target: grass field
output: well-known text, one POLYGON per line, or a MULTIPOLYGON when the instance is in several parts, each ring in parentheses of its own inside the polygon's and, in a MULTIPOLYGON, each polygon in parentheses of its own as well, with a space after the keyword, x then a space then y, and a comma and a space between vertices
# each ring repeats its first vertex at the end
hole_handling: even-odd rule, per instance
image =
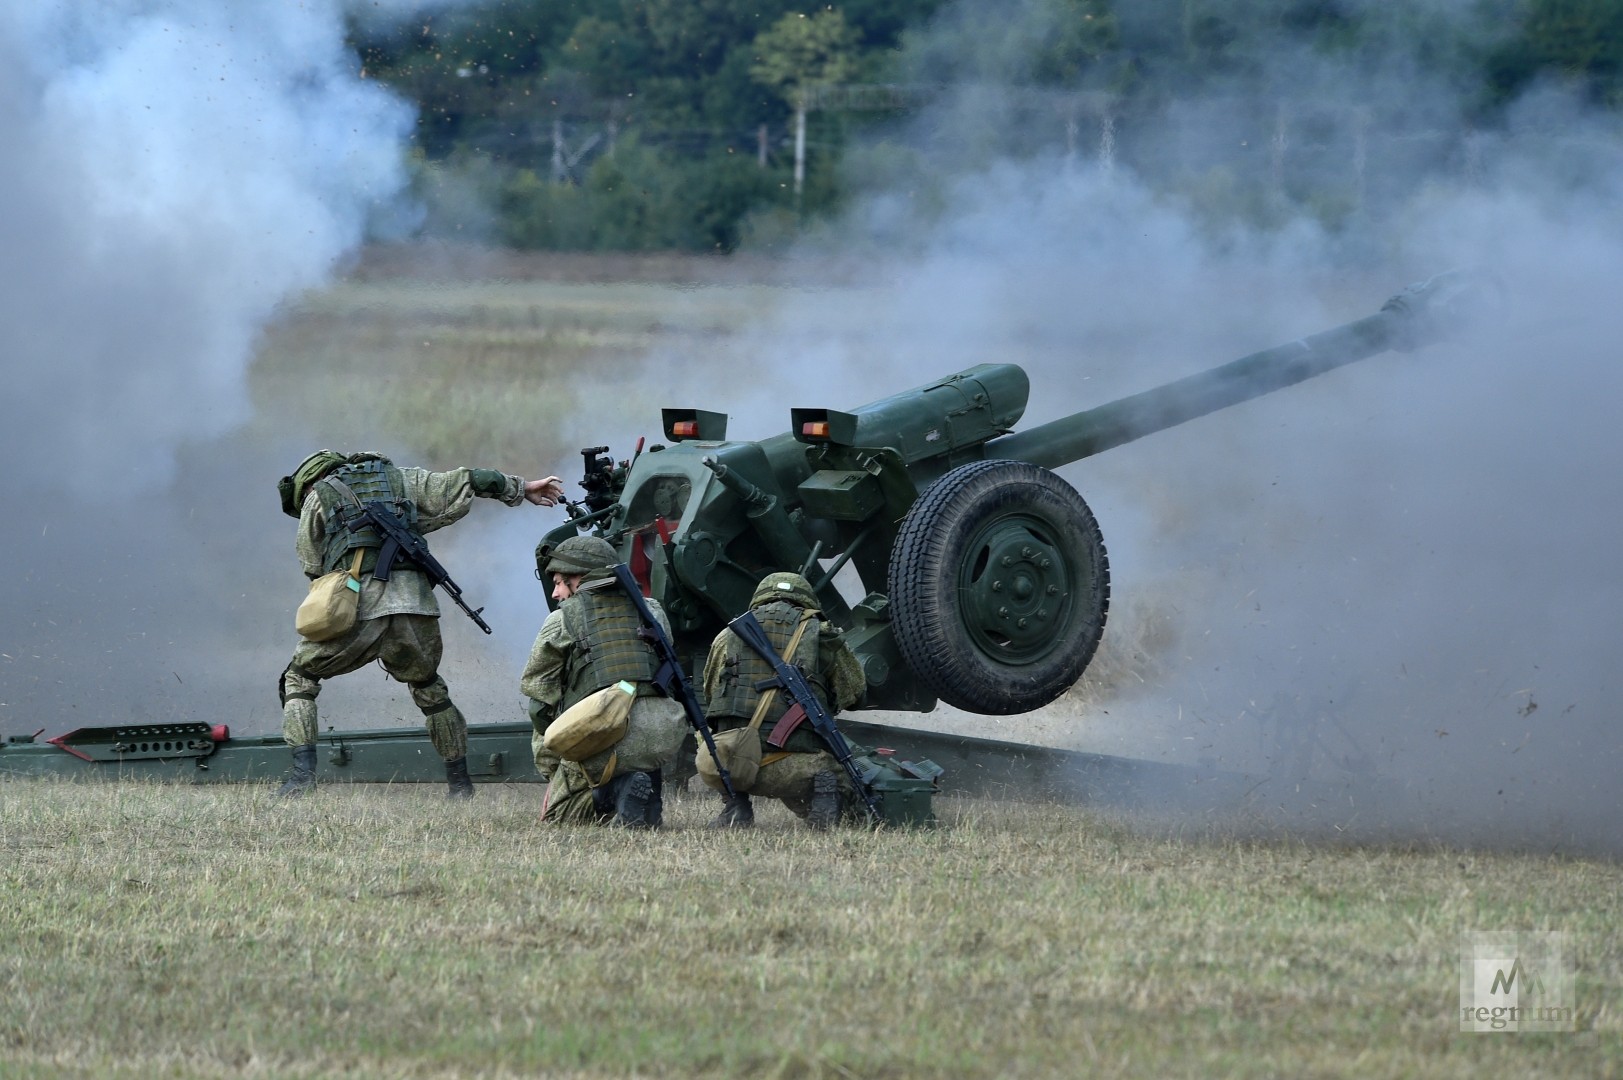
POLYGON ((1147 832, 1077 807, 944 798, 935 831, 813 834, 770 806, 752 834, 715 834, 701 827, 716 805, 700 797, 673 800, 662 833, 536 827, 538 788, 484 787, 472 805, 448 805, 435 787, 328 789, 298 805, 276 805, 266 787, 99 786, 41 782, 1 784, 0 1073, 6 1076, 465 1076, 1611 1076, 1623 1065, 1623 951, 1617 941, 1623 873, 1610 863, 1434 850, 1340 849, 1147 832), (1471 929, 1559 929, 1573 935, 1575 1034, 1462 1034, 1459 1029, 1459 932, 1471 929))

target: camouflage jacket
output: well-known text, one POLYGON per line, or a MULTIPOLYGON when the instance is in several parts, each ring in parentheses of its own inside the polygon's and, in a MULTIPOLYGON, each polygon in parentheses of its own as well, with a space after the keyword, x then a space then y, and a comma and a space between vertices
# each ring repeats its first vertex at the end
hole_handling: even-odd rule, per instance
MULTIPOLYGON (((426 534, 456 522, 467 514, 476 496, 496 498, 510 507, 524 502, 524 481, 519 477, 487 470, 461 468, 445 472, 433 472, 419 468, 400 468, 406 495, 417 507, 417 530, 426 534)), ((439 615, 440 611, 433 589, 423 575, 408 562, 398 561, 386 583, 364 576, 357 617, 362 621, 400 613, 439 615)), ((321 575, 328 524, 320 499, 312 486, 302 505, 295 547, 304 573, 312 579, 321 575)))
MULTIPOLYGON (((521 678, 520 689, 530 701, 529 711, 532 722, 541 730, 556 717, 569 686, 570 665, 578 646, 568 629, 561 604, 560 609, 552 612, 542 625, 521 678)), ((651 598, 646 603, 668 636, 670 632, 669 621, 659 602, 651 598)), ((642 704, 640 697, 634 709, 642 704)))

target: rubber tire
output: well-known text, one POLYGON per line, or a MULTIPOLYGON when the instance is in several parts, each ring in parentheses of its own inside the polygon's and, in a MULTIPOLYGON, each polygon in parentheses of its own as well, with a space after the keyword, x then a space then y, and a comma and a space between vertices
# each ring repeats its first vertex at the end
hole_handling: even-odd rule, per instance
POLYGON ((990 460, 968 463, 947 473, 921 495, 904 519, 889 560, 889 596, 893 633, 903 660, 941 701, 972 713, 1009 716, 1039 708, 1063 694, 1084 672, 1102 638, 1109 602, 1109 565, 1100 530, 1091 509, 1073 487, 1048 470, 1022 461, 990 460), (1037 615, 1046 595, 1060 608, 1037 615), (1012 630, 1023 616, 1025 629, 1012 630))

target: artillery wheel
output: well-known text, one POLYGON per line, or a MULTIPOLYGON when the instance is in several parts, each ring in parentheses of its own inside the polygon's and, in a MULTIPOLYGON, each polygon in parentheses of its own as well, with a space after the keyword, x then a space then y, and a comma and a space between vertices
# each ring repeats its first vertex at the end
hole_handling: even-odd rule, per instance
POLYGON ((965 464, 947 473, 924 492, 904 519, 889 561, 889 595, 895 639, 903 659, 943 702, 977 714, 1006 715, 1028 711, 1053 701, 1079 678, 1099 646, 1108 609, 1109 569, 1100 529, 1089 507, 1075 489, 1052 472, 1022 461, 990 460, 965 464))

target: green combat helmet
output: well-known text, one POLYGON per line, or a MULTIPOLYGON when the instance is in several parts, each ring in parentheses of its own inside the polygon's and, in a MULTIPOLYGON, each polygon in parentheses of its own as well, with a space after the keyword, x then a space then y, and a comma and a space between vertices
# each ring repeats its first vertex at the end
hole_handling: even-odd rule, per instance
POLYGON ((283 512, 294 519, 299 517, 304 499, 311 486, 336 467, 348 462, 349 456, 328 449, 324 449, 307 457, 294 471, 291 475, 282 477, 277 483, 283 512))
POLYGON ((619 559, 614 548, 608 541, 596 536, 577 536, 563 540, 547 554, 543 547, 537 550, 538 560, 545 560, 540 569, 546 574, 557 573, 568 575, 608 576, 619 559))
POLYGON ((775 601, 785 601, 807 609, 817 609, 821 606, 808 580, 798 573, 777 572, 768 575, 762 579, 750 601, 751 608, 775 601))

